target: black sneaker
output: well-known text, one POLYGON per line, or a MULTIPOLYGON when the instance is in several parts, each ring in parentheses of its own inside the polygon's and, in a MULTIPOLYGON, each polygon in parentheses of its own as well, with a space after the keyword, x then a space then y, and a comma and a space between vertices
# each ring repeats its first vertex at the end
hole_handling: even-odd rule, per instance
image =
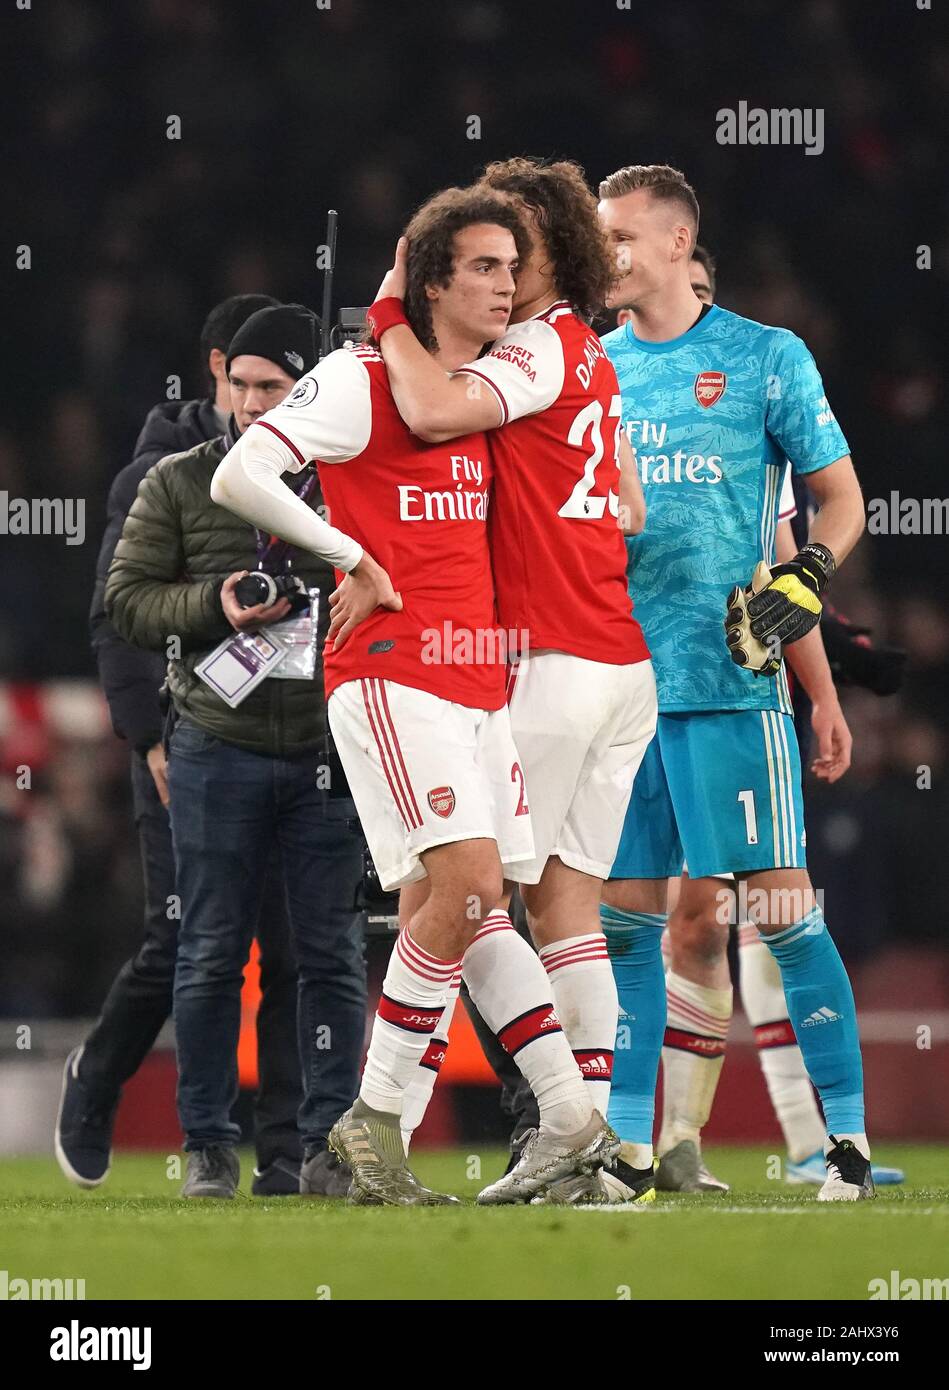
POLYGON ((180 1195, 185 1198, 235 1198, 240 1172, 238 1155, 232 1147, 220 1145, 209 1146, 189 1152, 186 1178, 180 1195))
POLYGON ((871 1199, 876 1195, 870 1163, 851 1140, 838 1141, 834 1135, 828 1135, 831 1147, 825 1156, 827 1177, 817 1196, 817 1201, 851 1201, 871 1199))
POLYGON ((300 1195, 300 1165, 287 1158, 279 1157, 262 1169, 254 1168, 251 1192, 255 1196, 285 1196, 300 1195))
POLYGON ((349 1164, 342 1161, 329 1149, 317 1150, 308 1153, 300 1170, 298 1189, 301 1195, 335 1198, 347 1198, 352 1180, 352 1170, 349 1164))
POLYGON ((119 1097, 110 1104, 94 1103, 79 1076, 79 1066, 83 1050, 82 1045, 69 1053, 64 1067, 62 1092, 54 1133, 54 1151, 61 1170, 70 1181, 83 1188, 92 1189, 104 1182, 110 1171, 112 1136, 119 1097))

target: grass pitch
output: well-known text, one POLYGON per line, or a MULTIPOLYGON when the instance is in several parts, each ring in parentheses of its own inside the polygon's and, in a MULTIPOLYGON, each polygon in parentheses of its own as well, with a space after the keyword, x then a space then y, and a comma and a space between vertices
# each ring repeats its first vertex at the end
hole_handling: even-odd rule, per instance
MULTIPOLYGON (((711 1147, 706 1155, 713 1171, 733 1185, 728 1195, 695 1197, 662 1194, 649 1209, 544 1210, 536 1208, 372 1209, 310 1199, 259 1199, 243 1195, 233 1202, 181 1201, 174 1162, 162 1154, 118 1154, 108 1183, 93 1193, 80 1192, 66 1183, 51 1157, 0 1160, 0 1267, 9 1277, 86 1279, 86 1299, 388 1300, 867 1299, 869 1280, 899 1270, 901 1278, 949 1277, 949 1195, 946 1147, 890 1145, 874 1153, 878 1162, 903 1165, 910 1176, 905 1187, 883 1189, 874 1203, 817 1205, 815 1187, 790 1187, 769 1178, 766 1149, 711 1147)), ((414 1167, 423 1181, 469 1200, 504 1168, 502 1152, 452 1150, 417 1154, 414 1167)), ((243 1153, 242 1191, 249 1194, 253 1155, 243 1153)))

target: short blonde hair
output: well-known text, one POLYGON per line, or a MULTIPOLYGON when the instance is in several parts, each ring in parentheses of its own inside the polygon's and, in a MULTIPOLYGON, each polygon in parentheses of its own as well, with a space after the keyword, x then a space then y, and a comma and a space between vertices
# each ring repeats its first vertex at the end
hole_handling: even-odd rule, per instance
POLYGON ((603 200, 621 197, 640 189, 647 189, 657 200, 678 202, 687 212, 693 229, 693 249, 697 241, 700 217, 699 204, 694 190, 681 171, 666 165, 631 165, 623 168, 610 175, 599 184, 599 197, 603 200))

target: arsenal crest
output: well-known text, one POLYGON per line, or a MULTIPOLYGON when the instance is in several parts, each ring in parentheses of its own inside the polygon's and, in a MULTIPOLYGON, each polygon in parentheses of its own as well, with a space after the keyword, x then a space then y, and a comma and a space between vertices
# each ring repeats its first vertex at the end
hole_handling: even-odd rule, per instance
POLYGON ((698 404, 704 408, 708 408, 712 406, 721 398, 725 391, 727 378, 723 371, 702 371, 696 376, 694 384, 694 392, 698 404))
POLYGON ((441 818, 448 818, 452 813, 455 807, 455 796, 453 790, 449 785, 430 790, 427 795, 428 802, 432 811, 441 818))

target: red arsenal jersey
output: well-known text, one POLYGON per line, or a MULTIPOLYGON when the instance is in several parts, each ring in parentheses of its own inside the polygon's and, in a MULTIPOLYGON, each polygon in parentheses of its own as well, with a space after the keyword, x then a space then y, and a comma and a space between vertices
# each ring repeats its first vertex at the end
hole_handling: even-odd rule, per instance
POLYGON ((338 653, 328 641, 323 653, 326 697, 343 682, 368 677, 387 679, 469 707, 491 710, 504 706, 505 651, 497 629, 487 531, 488 503, 492 479, 491 457, 484 434, 474 434, 439 444, 426 444, 411 434, 394 405, 383 360, 376 350, 363 346, 335 351, 299 381, 285 400, 255 423, 280 438, 288 448, 288 469, 295 471, 316 460, 329 523, 351 536, 387 571, 404 604, 401 613, 379 609, 358 627, 338 653))
POLYGON ((531 649, 551 648, 603 663, 624 664, 646 660, 649 654, 628 594, 626 549, 618 521, 620 392, 615 372, 597 337, 562 300, 531 319, 512 326, 484 357, 459 369, 484 381, 495 393, 503 410, 502 427, 489 435, 496 473, 489 531, 500 626, 509 631, 528 631, 531 649))

